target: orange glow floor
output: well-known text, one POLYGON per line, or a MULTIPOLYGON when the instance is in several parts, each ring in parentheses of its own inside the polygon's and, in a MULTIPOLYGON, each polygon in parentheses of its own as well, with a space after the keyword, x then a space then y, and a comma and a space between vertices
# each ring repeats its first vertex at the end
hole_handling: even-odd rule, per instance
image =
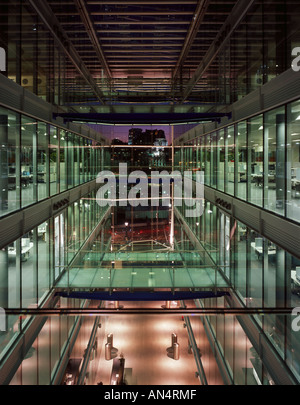
MULTIPOLYGON (((125 358, 125 380, 128 385, 202 385, 196 375, 197 368, 192 352, 188 350, 188 334, 181 316, 177 315, 149 315, 139 314, 137 315, 114 315, 107 318, 103 325, 105 329, 105 336, 113 333, 113 346, 118 349, 117 358, 121 355, 125 358), (171 345, 171 339, 172 333, 176 333, 180 349, 179 359, 175 360, 168 354, 167 350, 171 345)), ((219 374, 215 359, 212 353, 202 325, 199 318, 195 324, 195 318, 192 323, 198 347, 202 355, 201 359, 205 368, 206 377, 210 385, 223 385, 222 380, 219 374)), ((101 352, 101 356, 98 369, 97 382, 102 381, 104 385, 110 385, 110 379, 113 360, 105 360, 105 339, 101 352)), ((166 303, 162 302, 148 303, 130 302, 124 302, 124 307, 129 308, 145 306, 160 307, 166 303)), ((179 302, 172 302, 171 307, 178 306, 179 302)), ((107 307, 114 305, 110 303, 107 307)))

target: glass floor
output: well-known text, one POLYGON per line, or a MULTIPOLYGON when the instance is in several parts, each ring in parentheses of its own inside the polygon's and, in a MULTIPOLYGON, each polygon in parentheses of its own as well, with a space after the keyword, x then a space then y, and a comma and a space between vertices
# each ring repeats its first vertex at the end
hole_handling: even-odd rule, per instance
POLYGON ((89 252, 84 256, 81 266, 72 267, 66 270, 55 287, 60 288, 160 288, 205 288, 228 287, 227 283, 219 272, 216 266, 205 264, 201 258, 201 254, 193 252, 159 251, 145 252, 123 251, 100 254, 99 252, 89 252))

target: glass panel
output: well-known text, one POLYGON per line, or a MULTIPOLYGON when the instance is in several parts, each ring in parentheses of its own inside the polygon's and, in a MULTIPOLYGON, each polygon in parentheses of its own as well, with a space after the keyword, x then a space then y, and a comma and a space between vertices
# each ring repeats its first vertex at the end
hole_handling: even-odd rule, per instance
POLYGON ((58 186, 59 178, 58 163, 59 159, 58 150, 58 141, 57 128, 53 126, 50 126, 50 133, 49 154, 50 170, 49 174, 50 190, 50 195, 53 195, 59 192, 58 186))
POLYGON ((37 152, 37 172, 38 196, 38 200, 46 198, 49 194, 48 190, 49 180, 49 165, 48 142, 48 137, 49 139, 48 130, 48 125, 44 123, 38 122, 38 136, 37 143, 38 141, 37 152))
POLYGON ((211 135, 211 147, 210 151, 211 157, 211 187, 216 188, 217 186, 217 177, 218 173, 217 168, 218 163, 217 152, 217 135, 218 134, 214 133, 212 134, 211 135))
POLYGON ((204 153, 205 168, 204 183, 209 186, 211 183, 211 139, 210 134, 205 136, 204 153))
POLYGON ((262 114, 258 116, 253 118, 248 121, 248 146, 249 150, 248 157, 248 201, 258 206, 262 206, 263 198, 263 161, 264 157, 263 138, 263 119, 262 114))
POLYGON ((0 108, 0 171, 0 215, 4 215, 18 209, 20 206, 20 192, 19 159, 19 154, 18 150, 19 146, 19 115, 8 110, 0 108))
POLYGON ((48 220, 37 227, 37 233, 38 255, 38 300, 41 300, 49 290, 50 286, 50 242, 49 225, 48 220))
POLYGON ((246 200, 247 196, 246 189, 247 183, 247 124, 244 120, 243 122, 238 123, 237 128, 236 144, 237 150, 237 175, 236 192, 236 196, 241 199, 246 200))
POLYGON ((287 145, 286 143, 287 151, 287 189, 287 203, 286 207, 287 217, 300 223, 300 101, 295 102, 287 105, 287 145))
POLYGON ((37 302, 37 251, 36 234, 35 230, 24 235, 21 239, 21 264, 22 286, 22 307, 27 308, 31 306, 36 306, 37 302))
POLYGON ((247 280, 247 235, 248 231, 246 226, 239 221, 235 221, 234 225, 235 231, 234 236, 235 234, 234 245, 234 284, 237 291, 239 295, 244 298, 247 296, 246 288, 247 280))
POLYGON ((74 186, 76 186, 80 184, 80 138, 78 135, 74 135, 74 186))
POLYGON ((23 6, 21 16, 22 24, 21 53, 21 86, 27 90, 36 94, 36 72, 35 65, 37 37, 37 20, 35 15, 32 15, 25 5, 23 6))
POLYGON ((22 116, 21 123, 21 168, 20 166, 22 197, 21 195, 22 207, 29 205, 37 201, 37 185, 36 144, 36 136, 37 124, 33 119, 22 116))
POLYGON ((218 131, 217 140, 217 161, 218 159, 217 178, 218 180, 217 189, 221 191, 224 191, 224 180, 225 160, 225 150, 224 129, 218 131))
POLYGON ((67 157, 68 153, 67 136, 67 132, 63 130, 60 130, 60 179, 59 183, 60 187, 60 192, 67 190, 68 172, 68 159, 67 157))
POLYGON ((67 135, 67 167, 67 179, 68 189, 73 187, 74 185, 74 136, 70 131, 67 135))
POLYGON ((250 243, 248 259, 249 261, 249 268, 247 284, 247 305, 251 306, 262 307, 263 288, 262 290, 263 280, 263 266, 264 250, 265 246, 264 239, 262 236, 251 230, 250 233, 250 243))
POLYGON ((226 131, 225 136, 225 191, 229 194, 234 195, 235 168, 235 151, 234 130, 234 126, 229 126, 226 131))
POLYGON ((40 333, 37 338, 38 352, 38 385, 46 385, 50 384, 50 359, 51 353, 50 349, 51 345, 50 334, 50 329, 51 321, 47 320, 40 333))
POLYGON ((263 58, 264 53, 263 52, 263 20, 262 5, 255 3, 251 10, 251 13, 248 13, 246 19, 247 28, 247 63, 246 68, 248 71, 248 76, 249 84, 248 91, 250 92, 261 86, 264 82, 264 77, 266 73, 263 58))
POLYGON ((49 48, 50 50, 49 40, 50 34, 40 22, 38 26, 38 31, 37 36, 38 34, 37 49, 37 95, 44 100, 47 101, 49 100, 48 85, 49 78, 50 68, 49 68, 52 63, 49 59, 49 48))
POLYGON ((285 200, 285 109, 283 107, 271 111, 265 114, 264 138, 265 144, 265 166, 264 175, 265 179, 264 196, 264 207, 282 215, 284 214, 285 200))

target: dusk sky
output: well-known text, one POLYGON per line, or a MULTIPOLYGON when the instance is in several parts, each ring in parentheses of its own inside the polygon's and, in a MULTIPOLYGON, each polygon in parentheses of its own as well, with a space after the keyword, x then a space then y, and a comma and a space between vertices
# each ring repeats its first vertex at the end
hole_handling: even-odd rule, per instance
MULTIPOLYGON (((125 126, 97 124, 89 124, 93 129, 101 133, 101 134, 109 139, 115 139, 113 138, 119 139, 124 142, 128 142, 128 136, 129 130, 133 127, 129 125, 125 126)), ((149 126, 138 125, 133 128, 140 128, 144 131, 147 129, 162 129, 165 133, 165 135, 169 145, 171 144, 171 125, 155 125, 149 126)), ((183 124, 174 126, 174 138, 182 134, 195 125, 196 124, 183 124)))
MULTIPOLYGON (((113 138, 119 139, 124 142, 128 142, 128 136, 129 130, 133 127, 128 125, 126 126, 119 126, 99 124, 90 124, 91 127, 109 139, 115 139, 113 138)), ((168 142, 168 144, 170 143, 171 135, 171 127, 167 125, 163 126, 157 125, 149 126, 137 125, 139 126, 134 126, 134 128, 140 128, 144 131, 147 129, 154 129, 152 130, 159 129, 157 130, 162 129, 165 133, 166 138, 168 142)))

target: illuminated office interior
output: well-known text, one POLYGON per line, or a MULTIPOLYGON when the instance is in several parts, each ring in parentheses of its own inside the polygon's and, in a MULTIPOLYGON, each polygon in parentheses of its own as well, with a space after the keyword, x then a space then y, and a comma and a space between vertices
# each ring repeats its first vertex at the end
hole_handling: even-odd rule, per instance
MULTIPOLYGON (((300 3, 295 0, 172 0, 108 0, 104 2, 88 0, 13 0, 0 2, 0 19, 0 194, 0 385, 7 385, 252 385, 300 385, 300 323, 296 317, 300 311, 300 72, 297 68, 295 48, 300 47, 300 3), (174 197, 175 181, 170 181, 169 196, 151 177, 152 172, 182 176, 189 173, 190 199, 182 191, 179 205, 174 197), (128 172, 145 175, 134 205, 119 197, 122 183, 121 169, 125 164, 128 172), (116 197, 106 194, 106 204, 99 200, 100 173, 111 173, 116 181, 116 197)), ((131 193, 135 186, 127 183, 126 192, 131 193)))

